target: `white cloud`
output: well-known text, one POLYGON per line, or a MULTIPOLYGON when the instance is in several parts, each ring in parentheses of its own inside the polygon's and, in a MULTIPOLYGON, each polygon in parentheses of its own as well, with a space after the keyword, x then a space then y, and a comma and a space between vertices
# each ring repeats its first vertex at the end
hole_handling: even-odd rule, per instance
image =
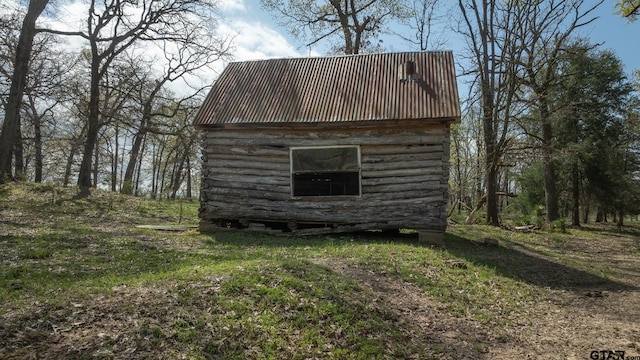
POLYGON ((88 12, 89 6, 81 1, 77 1, 73 2, 65 2, 61 4, 53 4, 38 20, 44 27, 62 31, 81 31, 85 29, 86 25, 86 16, 88 12))
POLYGON ((235 21, 220 23, 219 32, 235 36, 233 41, 234 49, 233 53, 235 61, 254 60, 272 58, 302 57, 307 56, 318 56, 319 54, 314 51, 307 53, 302 53, 297 49, 281 34, 275 30, 259 22, 250 22, 242 20, 233 20, 235 21))
POLYGON ((218 2, 218 6, 222 11, 227 12, 243 12, 243 13, 247 11, 247 9, 243 0, 219 0, 218 2))

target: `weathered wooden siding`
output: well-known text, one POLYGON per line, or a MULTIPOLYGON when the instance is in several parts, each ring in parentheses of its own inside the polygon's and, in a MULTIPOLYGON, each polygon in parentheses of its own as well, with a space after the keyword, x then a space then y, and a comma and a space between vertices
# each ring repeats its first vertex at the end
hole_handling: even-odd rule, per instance
POLYGON ((203 147, 203 176, 201 196, 201 226, 220 225, 221 220, 250 222, 315 223, 351 227, 355 229, 387 229, 408 228, 443 231, 446 227, 446 205, 448 197, 449 124, 437 124, 418 128, 400 128, 347 129, 327 131, 322 129, 278 130, 251 130, 235 129, 213 130, 206 132, 203 147), (333 145, 359 145, 361 150, 361 174, 362 196, 291 199, 289 148, 301 146, 329 146, 333 145))

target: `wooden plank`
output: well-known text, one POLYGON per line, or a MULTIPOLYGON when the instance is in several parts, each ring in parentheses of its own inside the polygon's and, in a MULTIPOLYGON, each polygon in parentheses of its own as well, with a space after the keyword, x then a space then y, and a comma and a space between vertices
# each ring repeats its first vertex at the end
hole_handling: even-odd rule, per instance
POLYGON ((242 188, 228 188, 214 187, 206 189, 204 192, 206 199, 216 199, 220 200, 227 199, 237 203, 239 199, 252 200, 286 201, 290 199, 290 192, 281 192, 273 191, 276 189, 265 190, 242 188))
MULTIPOLYGON (((406 218, 401 221, 390 221, 378 219, 378 222, 374 219, 367 221, 361 221, 353 223, 339 222, 332 222, 325 219, 318 221, 304 219, 299 222, 298 226, 305 224, 327 225, 326 227, 316 228, 316 230, 297 228, 295 232, 301 234, 308 233, 325 232, 318 229, 324 229, 329 232, 391 229, 407 228, 433 230, 442 230, 446 229, 446 220, 436 216, 423 216, 421 217, 406 218)), ((244 220, 245 223, 258 222, 278 222, 284 224, 289 223, 286 221, 281 221, 271 218, 262 218, 257 214, 249 220, 244 220)), ((217 222, 218 219, 226 219, 223 217, 218 218, 213 217, 202 219, 201 224, 209 222, 217 222)))
MULTIPOLYGON (((316 201, 307 201, 291 199, 280 201, 274 201, 266 199, 243 197, 238 198, 230 197, 217 197, 207 202, 204 207, 224 208, 237 216, 255 211, 272 211, 276 213, 288 213, 294 218, 311 214, 322 218, 338 216, 339 217, 345 214, 368 213, 378 217, 385 217, 380 213, 384 211, 399 212, 403 214, 412 213, 422 214, 424 212, 428 213, 434 209, 446 205, 446 201, 441 195, 430 195, 416 198, 380 199, 370 201, 357 197, 350 201, 316 201)), ((213 190, 207 190, 208 194, 213 190)))
POLYGON ((410 169, 377 170, 366 169, 362 168, 362 176, 369 178, 384 178, 396 176, 400 177, 411 176, 427 176, 431 175, 442 176, 443 173, 441 169, 418 168, 410 169))
POLYGON ((203 153, 209 155, 223 154, 226 155, 242 155, 263 156, 267 157, 272 156, 278 157, 279 156, 289 156, 289 151, 288 147, 280 147, 256 146, 241 146, 241 145, 232 147, 222 146, 214 146, 210 145, 202 149, 203 153))
POLYGON ((205 132, 205 137, 210 138, 227 138, 231 137, 236 138, 252 138, 258 136, 265 138, 280 138, 284 137, 291 138, 297 137, 313 139, 323 139, 343 137, 352 137, 356 136, 369 137, 410 136, 417 134, 435 134, 443 136, 448 134, 447 126, 411 127, 376 127, 366 128, 342 124, 339 128, 329 131, 323 128, 314 129, 314 127, 304 126, 297 129, 294 125, 281 129, 256 129, 236 130, 228 129, 224 131, 215 131, 205 132))
POLYGON ((378 177, 376 178, 367 176, 367 173, 362 174, 361 183, 363 188, 371 186, 386 185, 409 184, 423 184, 437 182, 441 180, 442 175, 438 174, 425 175, 409 176, 396 176, 378 177))
POLYGON ((361 146, 361 152, 362 156, 372 157, 381 156, 389 156, 398 155, 402 156, 419 155, 426 155, 437 154, 441 156, 444 154, 442 144, 434 144, 426 145, 426 144, 410 146, 394 144, 388 144, 386 145, 365 145, 361 146))
POLYGON ((207 138, 203 144, 205 148, 209 146, 221 146, 238 147, 243 145, 254 146, 326 146, 357 145, 396 144, 401 143, 408 144, 427 145, 431 144, 436 145, 443 143, 443 137, 438 135, 416 135, 397 137, 390 136, 386 137, 358 137, 342 135, 331 138, 315 139, 310 136, 305 136, 302 134, 298 137, 293 137, 275 136, 271 137, 261 136, 253 136, 244 138, 233 136, 227 136, 216 138, 207 138))
POLYGON ((249 163, 253 162, 268 163, 280 163, 289 164, 289 155, 288 153, 283 156, 275 156, 271 155, 267 156, 261 155, 245 155, 223 154, 211 154, 207 155, 207 159, 206 163, 225 163, 231 161, 241 163, 249 163))
MULTIPOLYGON (((428 154, 436 152, 443 152, 443 148, 442 143, 434 144, 417 144, 413 145, 397 144, 392 143, 390 144, 377 144, 361 145, 363 155, 392 155, 415 154, 428 154)), ((210 145, 202 149, 204 155, 226 154, 235 155, 249 155, 272 156, 288 156, 289 152, 289 146, 285 146, 276 148, 274 147, 254 145, 250 146, 244 146, 240 145, 231 147, 227 146, 214 146, 210 145)))
POLYGON ((375 155, 368 153, 363 152, 361 157, 362 163, 399 163, 415 161, 438 161, 438 166, 442 165, 440 163, 443 159, 442 152, 417 153, 407 154, 381 154, 375 155))
POLYGON ((234 184, 234 187, 229 187, 213 186, 203 189, 203 194, 207 196, 208 199, 229 199, 230 201, 234 201, 239 198, 254 199, 287 201, 291 198, 288 185, 287 187, 275 187, 267 188, 263 186, 255 186, 252 189, 251 184, 234 184))
POLYGON ((260 186, 267 188, 268 187, 290 187, 290 181, 289 176, 285 177, 266 176, 262 178, 259 174, 253 175, 241 174, 243 175, 217 173, 206 178, 202 183, 215 184, 215 186, 228 187, 245 187, 256 188, 260 186))
POLYGON ((442 162, 439 158, 438 160, 412 160, 392 162, 378 162, 374 163, 366 162, 362 162, 362 171, 383 171, 406 170, 411 170, 415 169, 422 170, 424 174, 435 173, 442 173, 442 162))
POLYGON ((213 160, 210 159, 202 165, 214 169, 219 168, 248 169, 277 170, 289 173, 290 166, 289 162, 269 162, 253 161, 225 160, 221 160, 219 159, 213 160))
POLYGON ((245 177, 250 178, 251 176, 258 177, 257 181, 262 181, 259 179, 263 179, 268 182, 270 178, 283 179, 287 179, 289 182, 290 175, 289 170, 277 169, 268 168, 270 169, 259 168, 255 169, 251 168, 218 167, 217 167, 210 167, 208 171, 207 177, 211 177, 219 175, 226 175, 230 181, 234 181, 234 177, 241 178, 245 177))
POLYGON ((421 197, 427 194, 431 195, 436 193, 440 196, 443 196, 442 189, 438 180, 431 183, 418 183, 396 184, 389 184, 373 186, 363 186, 362 188, 363 196, 365 196, 369 199, 375 199, 374 195, 378 195, 382 197, 388 197, 389 199, 393 199, 402 197, 409 198, 421 197))
POLYGON ((169 231, 173 232, 184 231, 194 230, 194 229, 198 228, 198 226, 192 225, 136 225, 135 228, 147 229, 163 231, 169 231))

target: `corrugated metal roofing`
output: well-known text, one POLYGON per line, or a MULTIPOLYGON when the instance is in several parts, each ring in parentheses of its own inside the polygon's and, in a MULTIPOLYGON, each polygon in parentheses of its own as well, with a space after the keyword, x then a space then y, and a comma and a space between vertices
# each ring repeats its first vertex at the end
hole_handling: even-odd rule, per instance
POLYGON ((400 119, 460 119, 460 111, 453 56, 449 51, 434 52, 413 52, 357 55, 330 57, 274 59, 257 61, 233 62, 227 66, 212 88, 194 121, 195 126, 262 123, 346 122, 400 119), (403 82, 403 65, 408 61, 414 61, 417 80, 403 82))

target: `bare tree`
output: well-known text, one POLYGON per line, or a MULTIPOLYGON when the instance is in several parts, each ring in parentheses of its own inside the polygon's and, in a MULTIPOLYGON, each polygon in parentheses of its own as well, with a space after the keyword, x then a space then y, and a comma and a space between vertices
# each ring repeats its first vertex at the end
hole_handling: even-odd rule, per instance
POLYGON ((17 11, 11 11, 4 14, 0 14, 0 95, 0 102, 4 108, 8 96, 13 74, 13 69, 16 55, 15 52, 20 31, 20 23, 24 15, 17 11))
POLYGON ((43 181, 44 151, 46 137, 51 135, 52 130, 56 125, 58 118, 55 113, 62 103, 70 101, 69 88, 73 84, 71 80, 74 75, 73 69, 78 63, 78 57, 60 49, 60 43, 53 36, 39 36, 32 52, 30 71, 25 90, 25 97, 22 112, 24 120, 22 125, 29 134, 31 138, 24 138, 25 142, 30 143, 33 149, 34 165, 33 163, 34 172, 33 181, 38 182, 43 181))
POLYGON ((408 9, 409 15, 406 19, 408 27, 413 33, 414 37, 408 37, 402 34, 397 34, 402 38, 410 43, 417 45, 421 51, 425 51, 429 49, 438 49, 445 45, 447 39, 441 34, 434 34, 434 28, 438 27, 442 28, 443 19, 437 15, 441 4, 441 0, 412 0, 408 9))
POLYGON ((364 50, 373 46, 373 41, 384 29, 388 20, 407 17, 407 10, 401 0, 260 0, 263 7, 274 14, 282 25, 293 35, 308 41, 305 46, 312 46, 323 40, 330 40, 335 37, 341 40, 332 42, 333 49, 336 53, 357 54, 364 50), (339 45, 340 41, 344 45, 339 45))
POLYGON ((133 126, 136 130, 127 167, 123 179, 122 193, 133 194, 133 176, 144 139, 147 133, 154 130, 152 119, 160 117, 168 118, 175 117, 182 104, 199 95, 206 87, 200 87, 187 94, 183 94, 179 100, 172 96, 167 99, 165 89, 168 84, 196 71, 206 67, 228 56, 229 46, 227 39, 218 39, 208 36, 201 31, 192 31, 183 37, 177 48, 173 52, 166 48, 171 44, 165 44, 163 49, 164 59, 153 59, 154 64, 164 63, 163 74, 158 74, 151 70, 150 64, 142 62, 135 58, 129 58, 130 67, 146 66, 147 70, 138 68, 133 75, 141 85, 136 99, 140 102, 141 109, 138 124, 133 126))
POLYGON ((514 25, 513 12, 517 12, 515 1, 508 1, 499 6, 495 0, 458 0, 463 19, 460 30, 467 40, 467 45, 471 55, 470 59, 473 66, 468 72, 475 76, 474 84, 479 90, 482 129, 485 158, 484 166, 486 195, 481 198, 479 204, 486 201, 487 215, 487 223, 495 226, 499 225, 498 188, 498 176, 503 155, 509 141, 509 131, 518 89, 515 76, 517 71, 516 62, 522 51, 519 44, 514 41, 511 30, 514 25))
POLYGON ((89 194, 89 189, 93 184, 91 177, 94 151, 97 143, 101 125, 100 116, 100 103, 101 99, 100 84, 117 58, 139 41, 178 40, 182 34, 188 33, 194 24, 194 20, 210 14, 214 4, 207 0, 110 0, 103 2, 91 0, 87 13, 85 30, 76 32, 60 31, 48 29, 47 31, 61 35, 78 36, 86 40, 89 44, 90 80, 86 137, 81 165, 78 177, 78 184, 83 194, 89 194))
POLYGON ((19 129, 20 123, 19 118, 25 84, 29 68, 29 61, 36 32, 36 21, 47 5, 48 0, 30 0, 27 12, 24 18, 15 54, 15 58, 9 95, 5 107, 5 116, 0 137, 0 183, 5 182, 12 174, 12 169, 11 165, 14 145, 16 140, 16 135, 19 129))

